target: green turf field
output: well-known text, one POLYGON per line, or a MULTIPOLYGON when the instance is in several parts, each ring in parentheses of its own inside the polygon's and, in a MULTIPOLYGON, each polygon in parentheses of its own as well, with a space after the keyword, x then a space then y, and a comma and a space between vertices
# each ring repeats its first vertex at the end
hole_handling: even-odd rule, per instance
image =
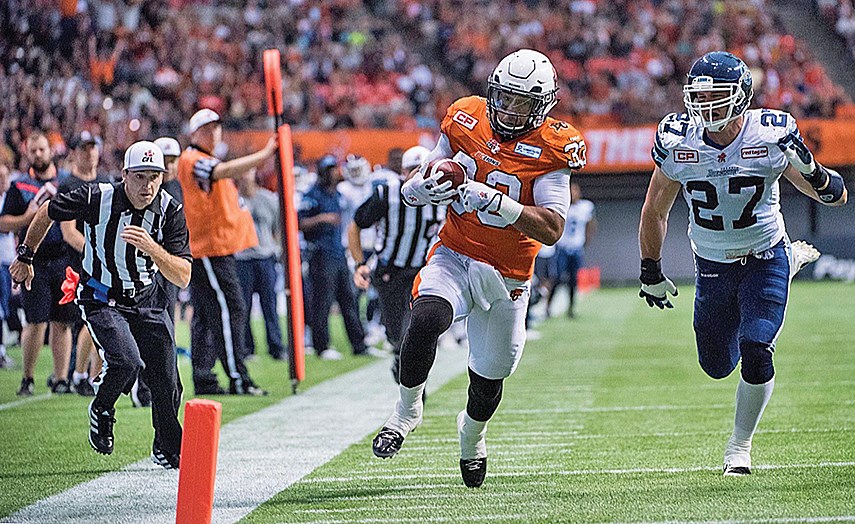
MULTIPOLYGON (((697 365, 691 326, 691 289, 683 287, 672 311, 649 310, 633 289, 606 289, 584 298, 575 321, 554 318, 539 326, 544 338, 529 343, 519 369, 506 384, 504 400, 488 431, 489 473, 483 489, 467 490, 458 476, 455 416, 464 405, 466 381, 463 374, 429 397, 423 426, 408 438, 400 455, 386 462, 372 457, 369 436, 253 512, 244 522, 260 523, 413 522, 587 522, 692 521, 811 522, 855 519, 855 356, 849 331, 855 304, 855 288, 841 284, 800 282, 793 285, 786 326, 777 345, 777 387, 754 441, 754 475, 746 478, 722 478, 720 470, 724 445, 731 427, 737 374, 718 382, 706 377, 697 365)), ((151 432, 147 411, 131 409, 128 399, 120 399, 116 453, 107 459, 92 452, 86 442, 85 399, 53 397, 0 411, 0 515, 149 455, 151 432)), ((222 398, 225 423, 288 396, 287 364, 261 360, 250 367, 259 382, 274 391, 269 398, 222 398)), ((337 363, 308 359, 310 384, 354 368, 365 361, 353 358, 337 363)), ((14 402, 20 371, 0 371, 0 404, 14 402)), ((44 352, 37 377, 37 394, 43 393, 50 357, 44 352)), ((189 363, 181 362, 185 384, 189 383, 189 363)))

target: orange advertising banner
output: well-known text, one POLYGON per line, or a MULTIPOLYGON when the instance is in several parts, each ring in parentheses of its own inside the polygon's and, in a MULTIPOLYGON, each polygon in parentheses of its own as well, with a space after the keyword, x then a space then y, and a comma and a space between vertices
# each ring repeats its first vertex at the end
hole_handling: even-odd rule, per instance
MULTIPOLYGON (((300 149, 300 158, 305 162, 314 160, 327 153, 331 153, 341 158, 350 153, 362 155, 373 164, 385 164, 389 149, 396 148, 405 149, 418 144, 433 148, 437 134, 431 130, 402 131, 390 130, 338 130, 330 131, 292 130, 295 149, 300 149)), ((587 146, 587 165, 582 173, 626 173, 650 171, 653 167, 650 152, 653 145, 656 126, 647 126, 616 128, 590 128, 582 130, 587 146)), ((820 162, 830 167, 839 167, 855 165, 855 147, 851 146, 855 138, 855 120, 847 119, 828 120, 814 119, 799 120, 799 127, 805 140, 820 162)), ((262 131, 227 132, 225 140, 233 151, 240 153, 257 150, 263 146, 270 133, 262 131)))

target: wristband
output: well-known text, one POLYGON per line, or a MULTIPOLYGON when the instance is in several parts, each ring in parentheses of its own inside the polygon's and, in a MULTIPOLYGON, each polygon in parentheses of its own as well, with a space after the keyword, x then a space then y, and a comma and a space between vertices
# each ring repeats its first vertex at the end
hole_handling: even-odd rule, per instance
POLYGON ((524 206, 518 202, 502 194, 499 203, 498 214, 510 224, 514 224, 519 218, 523 210, 524 206))
POLYGON ((842 176, 834 171, 823 168, 821 169, 826 172, 827 182, 822 189, 815 189, 822 202, 830 204, 839 201, 843 196, 845 189, 845 185, 842 176))
POLYGON ((32 265, 35 253, 28 245, 23 243, 18 246, 17 251, 17 260, 23 263, 28 265, 32 265))
POLYGON ((640 279, 643 284, 650 285, 656 284, 665 280, 661 270, 661 259, 656 260, 649 258, 645 258, 641 260, 641 274, 640 279))

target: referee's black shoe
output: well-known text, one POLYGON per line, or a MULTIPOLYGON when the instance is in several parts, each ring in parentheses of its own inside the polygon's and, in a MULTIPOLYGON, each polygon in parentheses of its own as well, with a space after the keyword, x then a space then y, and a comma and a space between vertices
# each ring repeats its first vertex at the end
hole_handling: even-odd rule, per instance
POLYGON ((464 484, 468 487, 473 488, 477 488, 481 486, 485 480, 487 469, 487 457, 482 458, 466 459, 460 459, 460 468, 464 484))
POLYGON ((179 469, 180 461, 180 457, 178 454, 174 454, 161 450, 156 442, 153 442, 151 457, 153 463, 167 469, 179 469))
POLYGON ((92 448, 98 453, 108 455, 112 453, 114 448, 113 426, 115 422, 115 409, 107 408, 107 409, 94 406, 95 398, 90 402, 89 409, 89 442, 92 448))

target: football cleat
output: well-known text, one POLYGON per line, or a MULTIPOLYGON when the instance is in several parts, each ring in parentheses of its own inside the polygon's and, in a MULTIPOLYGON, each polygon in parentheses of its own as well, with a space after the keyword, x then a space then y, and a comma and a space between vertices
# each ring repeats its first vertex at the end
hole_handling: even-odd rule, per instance
POLYGON ((153 463, 162 467, 165 469, 179 469, 180 461, 180 455, 167 452, 160 449, 156 442, 154 442, 152 448, 151 459, 153 463))
POLYGON ((24 377, 21 381, 20 387, 16 394, 19 396, 32 396, 34 392, 34 382, 33 378, 24 377))
POLYGON ((732 438, 728 440, 725 451, 723 472, 724 476, 742 476, 751 474, 751 457, 750 455, 751 447, 750 440, 747 444, 742 444, 736 443, 732 438))
POLYGON ((391 458, 399 452, 402 446, 405 436, 399 432, 388 427, 384 426, 375 437, 373 440, 372 447, 374 455, 380 458, 391 458))
POLYGON ((94 405, 95 399, 90 402, 88 411, 90 421, 89 436, 89 442, 92 448, 97 452, 101 454, 108 455, 113 452, 114 437, 113 434, 113 426, 116 420, 114 416, 116 409, 104 409, 98 408, 94 405))
POLYGON ((792 243, 791 246, 792 255, 791 278, 801 270, 805 266, 819 259, 821 254, 814 246, 806 242, 800 240, 792 243))
POLYGON ((464 484, 468 487, 473 488, 477 488, 481 486, 485 480, 487 469, 487 457, 482 458, 468 459, 460 459, 460 468, 464 484))

